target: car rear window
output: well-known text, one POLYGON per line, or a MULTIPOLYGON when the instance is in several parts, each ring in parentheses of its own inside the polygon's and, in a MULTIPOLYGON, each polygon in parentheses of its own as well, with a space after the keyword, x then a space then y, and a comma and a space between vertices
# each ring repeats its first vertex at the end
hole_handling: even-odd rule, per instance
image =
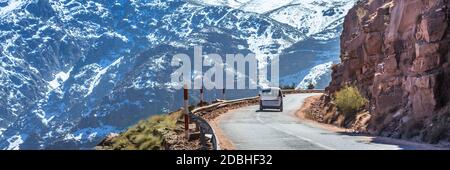
POLYGON ((261 93, 270 93, 271 91, 271 89, 266 89, 261 91, 263 92, 261 93))
POLYGON ((262 95, 267 96, 278 96, 279 95, 277 90, 267 89, 263 89, 262 91, 262 95))

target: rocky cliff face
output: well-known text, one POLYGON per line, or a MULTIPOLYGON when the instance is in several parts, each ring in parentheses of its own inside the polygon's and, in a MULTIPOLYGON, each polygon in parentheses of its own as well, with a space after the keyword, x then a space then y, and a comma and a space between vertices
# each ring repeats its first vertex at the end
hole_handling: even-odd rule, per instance
POLYGON ((449 51, 450 29, 449 24, 450 0, 362 0, 349 12, 345 19, 343 32, 341 36, 341 64, 334 65, 332 75, 333 79, 327 91, 331 94, 347 84, 353 84, 358 87, 365 96, 371 100, 369 110, 372 116, 369 126, 370 131, 385 136, 408 138, 415 137, 421 140, 436 142, 449 136, 450 121, 449 117, 450 85, 450 55, 449 51))

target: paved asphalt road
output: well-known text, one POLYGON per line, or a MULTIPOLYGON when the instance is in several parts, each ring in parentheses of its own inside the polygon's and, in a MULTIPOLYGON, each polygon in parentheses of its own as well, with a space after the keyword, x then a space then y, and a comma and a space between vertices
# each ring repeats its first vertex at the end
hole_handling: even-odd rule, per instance
POLYGON ((314 123, 302 121, 294 115, 306 98, 317 94, 293 94, 287 95, 284 99, 284 112, 272 111, 258 111, 260 106, 250 106, 231 111, 223 116, 220 122, 219 126, 224 134, 234 145, 239 150, 377 150, 422 149, 414 144, 410 143, 406 144, 398 141, 394 143, 403 143, 401 144, 390 144, 384 140, 378 140, 376 138, 349 133, 345 133, 333 132, 325 129, 314 123))

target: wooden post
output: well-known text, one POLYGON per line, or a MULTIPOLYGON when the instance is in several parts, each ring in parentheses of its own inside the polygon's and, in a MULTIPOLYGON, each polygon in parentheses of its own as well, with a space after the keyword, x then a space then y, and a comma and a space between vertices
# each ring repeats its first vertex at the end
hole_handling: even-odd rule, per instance
POLYGON ((188 104, 189 106, 188 99, 188 91, 186 83, 184 86, 184 120, 185 135, 188 140, 189 138, 189 108, 188 104))

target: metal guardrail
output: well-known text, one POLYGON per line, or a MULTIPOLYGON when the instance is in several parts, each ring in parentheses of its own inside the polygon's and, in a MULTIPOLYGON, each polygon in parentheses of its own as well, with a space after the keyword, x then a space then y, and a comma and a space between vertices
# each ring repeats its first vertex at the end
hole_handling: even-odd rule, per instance
POLYGON ((222 102, 224 101, 216 103, 209 105, 193 109, 191 112, 192 113, 196 113, 201 111, 210 109, 211 108, 217 107, 225 102, 222 102))
POLYGON ((259 98, 257 95, 256 97, 252 97, 239 99, 231 100, 222 100, 223 104, 227 104, 236 103, 243 102, 251 100, 254 100, 259 98))
POLYGON ((282 90, 284 94, 288 94, 299 93, 325 93, 325 89, 317 89, 301 90, 295 90, 291 89, 293 90, 282 90))
POLYGON ((219 140, 214 130, 208 122, 200 116, 195 113, 198 113, 204 111, 221 107, 226 107, 226 106, 242 102, 245 102, 257 99, 260 97, 249 97, 251 98, 247 98, 232 100, 219 100, 219 102, 206 106, 201 107, 194 109, 190 112, 191 118, 199 126, 200 132, 200 137, 201 143, 203 146, 203 148, 207 148, 207 138, 209 138, 212 145, 213 150, 220 150, 219 140))
POLYGON ((204 149, 207 149, 208 147, 206 141, 207 139, 205 138, 209 138, 212 145, 213 150, 220 150, 220 146, 219 146, 217 137, 214 130, 209 124, 208 122, 199 116, 196 115, 191 113, 191 118, 196 122, 199 127, 200 131, 200 139, 204 149))

